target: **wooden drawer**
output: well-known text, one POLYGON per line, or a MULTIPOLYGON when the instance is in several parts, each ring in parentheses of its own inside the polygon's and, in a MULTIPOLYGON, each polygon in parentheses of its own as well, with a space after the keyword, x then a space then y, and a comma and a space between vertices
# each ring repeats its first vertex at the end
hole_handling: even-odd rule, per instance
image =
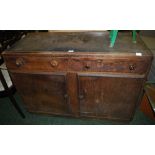
POLYGON ((110 58, 90 57, 92 58, 86 57, 71 57, 67 56, 65 57, 42 55, 34 56, 33 54, 32 56, 26 55, 6 55, 5 58, 7 66, 10 70, 26 71, 26 72, 30 71, 34 71, 55 72, 63 72, 67 71, 80 72, 105 72, 130 73, 145 74, 147 70, 149 65, 149 61, 145 58, 146 59, 139 59, 133 58, 135 59, 115 58, 110 58))
POLYGON ((73 71, 80 71, 97 72, 111 72, 128 73, 132 73, 145 74, 148 68, 148 61, 146 61, 142 59, 129 60, 125 59, 97 59, 79 58, 74 58, 70 60, 70 70, 73 71))
POLYGON ((67 58, 57 57, 58 58, 47 56, 5 56, 5 60, 8 68, 11 70, 25 71, 27 72, 32 71, 36 71, 51 72, 67 71, 68 64, 68 60, 67 58))

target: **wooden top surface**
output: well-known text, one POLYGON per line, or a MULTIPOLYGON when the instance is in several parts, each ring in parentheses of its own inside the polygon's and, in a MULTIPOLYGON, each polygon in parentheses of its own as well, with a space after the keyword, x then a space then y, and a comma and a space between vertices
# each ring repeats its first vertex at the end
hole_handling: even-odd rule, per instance
POLYGON ((30 33, 24 38, 19 41, 15 44, 8 50, 3 53, 18 52, 30 53, 39 52, 65 52, 70 53, 67 51, 75 51, 72 53, 85 52, 95 53, 97 52, 105 54, 105 53, 114 54, 128 54, 128 55, 132 54, 136 55, 136 53, 142 53, 142 55, 149 56, 151 55, 150 51, 145 45, 138 35, 137 38, 137 43, 133 43, 132 40, 132 34, 130 33, 123 33, 119 32, 118 35, 117 39, 113 48, 110 48, 109 45, 110 44, 109 33, 108 31, 90 31, 86 32, 46 32, 30 33))

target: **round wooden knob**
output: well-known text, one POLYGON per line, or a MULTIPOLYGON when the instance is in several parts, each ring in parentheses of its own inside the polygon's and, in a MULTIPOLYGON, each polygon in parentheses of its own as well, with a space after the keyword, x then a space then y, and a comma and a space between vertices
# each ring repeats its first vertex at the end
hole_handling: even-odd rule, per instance
POLYGON ((129 69, 132 71, 133 70, 135 70, 135 65, 129 65, 129 69))
POLYGON ((101 100, 97 99, 96 98, 95 103, 99 104, 101 102, 99 101, 101 100))
POLYGON ((22 58, 18 58, 16 61, 16 66, 19 67, 23 65, 24 65, 24 60, 22 58))
POLYGON ((85 67, 85 69, 88 69, 86 70, 90 69, 90 65, 88 64, 86 64, 85 67))
POLYGON ((68 94, 64 94, 64 98, 67 99, 68 98, 68 94))
POLYGON ((100 60, 97 60, 97 63, 102 63, 102 60, 98 59, 100 60))
POLYGON ((81 100, 84 99, 84 95, 79 95, 79 99, 81 100))
POLYGON ((56 60, 52 60, 54 61, 51 61, 51 66, 54 67, 58 66, 58 62, 56 60))

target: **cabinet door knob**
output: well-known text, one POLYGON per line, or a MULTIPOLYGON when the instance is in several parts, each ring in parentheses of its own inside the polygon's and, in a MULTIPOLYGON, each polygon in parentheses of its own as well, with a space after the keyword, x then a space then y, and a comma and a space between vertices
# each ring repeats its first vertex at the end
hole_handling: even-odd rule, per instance
POLYGON ((23 65, 24 65, 24 60, 22 58, 18 58, 16 61, 16 66, 19 67, 23 65))
POLYGON ((52 67, 54 67, 58 66, 58 62, 55 60, 53 60, 50 62, 52 67))
POLYGON ((133 70, 135 70, 136 66, 134 65, 129 65, 129 69, 132 71, 133 70))
POLYGON ((80 99, 84 99, 84 95, 79 95, 79 99, 82 100, 80 99))
POLYGON ((66 100, 68 98, 68 94, 65 94, 64 97, 66 100))

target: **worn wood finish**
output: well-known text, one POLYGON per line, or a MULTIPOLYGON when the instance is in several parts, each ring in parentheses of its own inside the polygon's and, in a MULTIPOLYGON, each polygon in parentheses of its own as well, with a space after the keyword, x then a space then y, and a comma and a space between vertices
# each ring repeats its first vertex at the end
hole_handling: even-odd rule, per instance
POLYGON ((78 93, 77 82, 77 74, 73 72, 74 73, 69 72, 68 74, 67 72, 67 90, 68 94, 67 94, 69 98, 69 101, 72 114, 77 117, 79 116, 79 109, 78 111, 79 107, 78 99, 78 95, 77 91, 78 93))
POLYGON ((20 52, 25 53, 23 52, 30 53, 34 52, 36 53, 46 51, 50 52, 51 51, 55 51, 55 53, 63 52, 67 53, 69 50, 73 50, 76 52, 87 52, 95 54, 95 53, 100 52, 107 54, 107 53, 112 55, 117 52, 117 55, 127 55, 125 56, 131 55, 129 54, 135 55, 135 53, 141 53, 141 51, 144 56, 148 56, 150 52, 143 42, 140 38, 141 37, 137 36, 137 43, 133 45, 130 34, 119 34, 118 36, 117 43, 116 43, 114 48, 109 48, 109 44, 110 42, 109 37, 109 33, 107 32, 98 31, 98 32, 67 32, 39 33, 34 33, 28 34, 25 38, 21 40, 16 44, 14 44, 12 49, 8 49, 8 51, 15 53, 16 52, 20 52))
POLYGON ((69 101, 67 97, 66 82, 66 75, 64 74, 60 75, 50 74, 34 74, 14 73, 12 74, 11 75, 12 79, 15 83, 22 97, 24 102, 25 102, 27 109, 30 111, 42 112, 52 114, 70 114, 70 110, 69 101))
POLYGON ((3 55, 10 73, 13 81, 22 97, 28 111, 33 112, 58 115, 80 117, 106 118, 116 120, 131 120, 138 102, 140 101, 142 89, 148 73, 152 59, 152 55, 149 50, 144 44, 138 36, 137 44, 132 43, 130 35, 123 35, 119 34, 117 41, 114 48, 109 48, 109 36, 107 32, 52 32, 50 33, 39 33, 28 35, 27 37, 20 41, 14 47, 3 53, 3 55))
POLYGON ((17 56, 12 56, 14 55, 8 56, 6 57, 7 65, 11 70, 24 71, 44 71, 48 72, 69 71, 78 72, 82 71, 89 72, 107 72, 134 73, 145 74, 148 68, 150 58, 134 58, 136 57, 126 58, 122 59, 121 57, 117 58, 111 58, 107 59, 106 57, 98 56, 92 57, 88 57, 84 55, 81 57, 74 57, 66 54, 64 57, 60 57, 54 56, 49 55, 48 57, 42 54, 36 55, 38 56, 32 55, 31 57, 31 54, 27 55, 17 54, 17 56))
POLYGON ((154 120, 155 120, 155 114, 151 106, 146 94, 145 93, 142 99, 142 101, 140 107, 141 111, 147 116, 154 120))
POLYGON ((104 117, 103 116, 110 118, 116 118, 131 119, 136 103, 137 103, 143 80, 142 78, 132 78, 112 77, 100 77, 93 75, 95 76, 83 76, 79 75, 79 94, 80 110, 80 114, 83 115, 88 115, 104 117))

